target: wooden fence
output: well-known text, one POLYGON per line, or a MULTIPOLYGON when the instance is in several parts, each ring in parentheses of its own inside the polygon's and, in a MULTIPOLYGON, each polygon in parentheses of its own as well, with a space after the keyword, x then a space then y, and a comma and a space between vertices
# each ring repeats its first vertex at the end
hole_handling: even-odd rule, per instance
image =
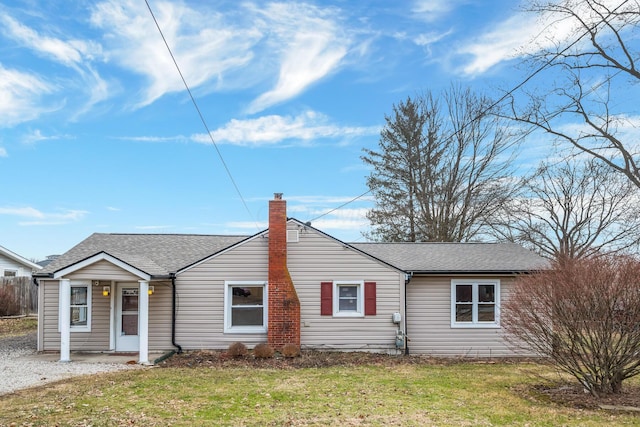
POLYGON ((38 289, 30 277, 0 277, 0 316, 5 316, 28 315, 37 314, 38 306, 38 289))

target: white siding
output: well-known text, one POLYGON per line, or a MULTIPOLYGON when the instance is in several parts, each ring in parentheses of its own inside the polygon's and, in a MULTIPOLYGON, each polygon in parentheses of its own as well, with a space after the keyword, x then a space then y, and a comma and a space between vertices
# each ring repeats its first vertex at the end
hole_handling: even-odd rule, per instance
MULTIPOLYGON (((407 331, 409 342, 410 353, 437 356, 479 357, 495 357, 522 355, 504 340, 503 328, 451 328, 451 280, 458 277, 414 277, 407 287, 407 331)), ((502 302, 508 297, 513 281, 513 277, 491 277, 500 280, 500 293, 502 302)))
POLYGON ((16 276, 19 277, 32 277, 32 271, 31 267, 26 266, 0 253, 0 277, 4 276, 4 271, 7 270, 16 271, 16 276))

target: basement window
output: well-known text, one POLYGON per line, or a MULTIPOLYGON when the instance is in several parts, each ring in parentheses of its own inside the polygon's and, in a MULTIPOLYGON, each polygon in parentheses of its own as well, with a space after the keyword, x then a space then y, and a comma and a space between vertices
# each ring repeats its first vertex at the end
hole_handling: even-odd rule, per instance
POLYGON ((265 333, 267 330, 267 315, 266 282, 227 281, 225 284, 225 293, 224 304, 225 308, 224 323, 224 327, 225 333, 265 333))

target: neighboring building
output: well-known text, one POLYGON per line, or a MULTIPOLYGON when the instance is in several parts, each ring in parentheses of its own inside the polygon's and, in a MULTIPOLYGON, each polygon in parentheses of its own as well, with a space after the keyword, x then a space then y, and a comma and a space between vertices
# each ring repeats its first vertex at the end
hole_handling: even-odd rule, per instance
POLYGON ((38 351, 60 351, 62 360, 69 360, 71 351, 92 351, 139 352, 139 363, 148 363, 148 352, 175 349, 224 349, 237 340, 251 347, 265 341, 278 349, 289 342, 313 349, 388 352, 473 357, 508 356, 518 354, 505 343, 500 325, 500 302, 508 295, 516 275, 546 267, 545 260, 516 244, 444 243, 344 243, 303 222, 286 217, 286 202, 278 195, 269 204, 269 228, 252 236, 228 236, 137 234, 94 234, 46 266, 37 276, 39 283, 38 351))
POLYGON ((1 246, 0 247, 0 277, 4 277, 8 278, 13 277, 31 277, 33 272, 40 270, 42 267, 35 263, 1 246))

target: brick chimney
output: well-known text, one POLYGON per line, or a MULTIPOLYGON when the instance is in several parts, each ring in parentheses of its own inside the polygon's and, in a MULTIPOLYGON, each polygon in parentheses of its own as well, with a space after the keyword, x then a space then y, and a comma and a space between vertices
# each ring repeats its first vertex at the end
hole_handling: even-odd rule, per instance
POLYGON ((282 199, 282 193, 274 193, 274 199, 269 202, 269 228, 268 245, 269 249, 268 296, 268 343, 275 349, 280 351, 285 344, 294 344, 300 347, 300 303, 287 267, 287 230, 286 201, 282 199))

